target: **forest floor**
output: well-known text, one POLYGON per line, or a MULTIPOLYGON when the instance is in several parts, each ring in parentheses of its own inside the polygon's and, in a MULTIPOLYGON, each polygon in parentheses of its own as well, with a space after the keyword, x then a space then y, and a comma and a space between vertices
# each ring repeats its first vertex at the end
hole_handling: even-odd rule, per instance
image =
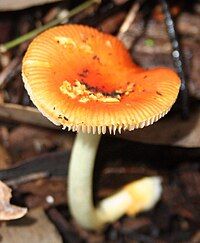
MULTIPOLYGON (((157 175, 162 176, 163 191, 161 199, 154 209, 149 212, 139 214, 134 218, 125 216, 118 221, 110 225, 101 233, 88 232, 77 225, 71 217, 67 206, 66 189, 66 179, 68 162, 75 135, 53 125, 37 111, 28 96, 24 88, 21 76, 21 65, 23 56, 30 40, 22 43, 4 53, 0 53, 0 179, 12 188, 13 192, 11 203, 28 208, 28 215, 18 220, 0 222, 0 242, 4 243, 67 242, 82 242, 97 243, 110 242, 167 243, 171 242, 196 243, 200 242, 200 104, 200 24, 200 4, 196 1, 171 1, 171 10, 174 17, 184 59, 184 70, 187 76, 190 103, 188 119, 183 119, 181 113, 185 108, 179 98, 171 112, 163 119, 150 127, 116 136, 110 135, 103 136, 99 147, 95 172, 95 197, 96 201, 109 195, 121 186, 133 180, 144 176, 157 175)), ((124 34, 124 41, 128 43, 130 51, 136 63, 144 67, 165 66, 174 68, 171 55, 172 47, 166 29, 164 18, 159 3, 144 1, 127 33, 124 34)), ((0 3, 0 43, 5 43, 47 23, 58 17, 60 13, 78 6, 83 1, 56 1, 40 6, 30 6, 36 1, 29 1, 28 6, 24 6, 26 1, 18 1, 22 5, 15 6, 14 1, 10 0, 0 3)), ((140 1, 110 0, 89 7, 69 19, 69 23, 80 23, 96 27, 107 33, 117 35, 120 28, 133 4, 137 4, 140 1)))

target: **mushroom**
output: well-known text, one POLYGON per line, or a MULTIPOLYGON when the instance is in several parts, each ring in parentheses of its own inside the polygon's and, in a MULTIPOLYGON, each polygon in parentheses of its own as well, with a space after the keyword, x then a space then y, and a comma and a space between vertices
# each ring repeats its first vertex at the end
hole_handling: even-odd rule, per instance
POLYGON ((79 224, 88 229, 101 229, 106 223, 113 222, 124 214, 134 215, 142 210, 147 210, 153 207, 160 197, 161 191, 161 181, 159 177, 144 178, 125 186, 118 192, 102 201, 95 207, 93 201, 92 184, 94 164, 96 153, 101 135, 108 131, 114 134, 123 130, 132 130, 150 125, 165 115, 171 108, 177 97, 180 85, 180 80, 176 73, 166 68, 156 68, 149 70, 144 69, 134 64, 129 54, 121 42, 116 38, 110 35, 102 33, 95 29, 86 26, 70 24, 52 28, 46 31, 33 40, 28 49, 23 60, 22 71, 23 80, 26 88, 32 100, 42 114, 55 124, 62 126, 78 133, 71 154, 68 178, 68 200, 71 213, 79 224))

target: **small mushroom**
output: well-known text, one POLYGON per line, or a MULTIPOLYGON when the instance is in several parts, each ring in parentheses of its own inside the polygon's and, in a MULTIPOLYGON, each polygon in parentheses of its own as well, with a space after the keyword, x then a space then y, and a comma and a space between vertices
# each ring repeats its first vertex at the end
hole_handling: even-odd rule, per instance
POLYGON ((27 208, 17 206, 10 204, 10 200, 12 196, 11 193, 11 189, 5 184, 1 181, 0 182, 0 221, 17 219, 23 217, 27 212, 27 208))
POLYGON ((142 179, 124 187, 118 192, 100 202, 96 208, 93 201, 92 185, 94 162, 101 135, 108 131, 114 134, 123 130, 132 130, 150 125, 165 115, 173 105, 177 97, 180 85, 180 79, 172 70, 165 68, 157 68, 146 70, 134 64, 129 54, 121 42, 116 38, 110 35, 102 33, 93 28, 79 25, 66 25, 49 29, 33 40, 28 49, 23 60, 22 71, 23 80, 26 88, 33 102, 44 115, 55 124, 78 132, 71 154, 68 178, 68 200, 71 213, 79 224, 88 229, 100 229, 107 223, 112 222, 125 214, 135 214, 142 210, 147 210, 153 207, 160 197, 161 191, 161 181, 159 177, 151 177, 142 179))

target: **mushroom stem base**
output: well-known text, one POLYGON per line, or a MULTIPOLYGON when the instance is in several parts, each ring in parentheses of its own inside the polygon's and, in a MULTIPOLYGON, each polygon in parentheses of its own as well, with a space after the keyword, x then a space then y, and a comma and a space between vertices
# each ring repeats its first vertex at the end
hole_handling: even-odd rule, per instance
POLYGON ((68 187, 68 200, 70 211, 77 222, 84 228, 92 230, 100 230, 107 224, 115 221, 125 214, 134 215, 141 211, 145 211, 151 209, 156 204, 160 197, 162 190, 160 177, 148 177, 138 180, 127 185, 117 192, 109 197, 102 200, 97 207, 94 207, 93 198, 93 176, 94 164, 97 150, 101 136, 88 134, 78 133, 73 148, 69 164, 68 187))

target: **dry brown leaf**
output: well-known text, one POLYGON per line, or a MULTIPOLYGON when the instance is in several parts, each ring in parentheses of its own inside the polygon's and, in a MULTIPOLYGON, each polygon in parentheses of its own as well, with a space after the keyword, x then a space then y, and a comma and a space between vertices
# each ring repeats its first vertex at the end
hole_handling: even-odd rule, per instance
POLYGON ((2 103, 4 104, 0 104, 0 119, 8 121, 13 121, 30 124, 32 125, 36 125, 44 127, 52 128, 56 128, 56 126, 54 125, 35 108, 20 105, 8 103, 2 103))
POLYGON ((10 204, 10 200, 12 196, 11 193, 12 190, 5 184, 1 181, 0 182, 0 220, 8 220, 17 219, 23 217, 27 212, 27 208, 20 207, 10 204))
POLYGON ((7 169, 11 163, 11 158, 10 156, 4 147, 0 144, 0 170, 3 169, 7 169))
POLYGON ((173 115, 173 117, 167 117, 157 122, 150 126, 146 127, 142 129, 138 129, 132 132, 124 132, 121 136, 125 138, 133 141, 146 143, 151 144, 176 145, 176 146, 192 148, 193 147, 200 147, 200 135, 199 137, 200 129, 200 109, 198 106, 196 109, 191 111, 189 119, 185 120, 181 119, 180 114, 173 115))
POLYGON ((3 224, 0 229, 1 238, 0 242, 3 243, 57 243, 61 243, 63 242, 59 233, 53 223, 50 221, 42 208, 38 208, 30 210, 26 217, 23 218, 17 221, 12 222, 12 224, 3 224))
POLYGON ((42 5, 47 3, 51 3, 60 1, 62 0, 28 0, 30 1, 24 0, 17 0, 19 1, 13 0, 1 0, 0 3, 0 11, 10 11, 23 9, 28 8, 33 6, 42 5))

